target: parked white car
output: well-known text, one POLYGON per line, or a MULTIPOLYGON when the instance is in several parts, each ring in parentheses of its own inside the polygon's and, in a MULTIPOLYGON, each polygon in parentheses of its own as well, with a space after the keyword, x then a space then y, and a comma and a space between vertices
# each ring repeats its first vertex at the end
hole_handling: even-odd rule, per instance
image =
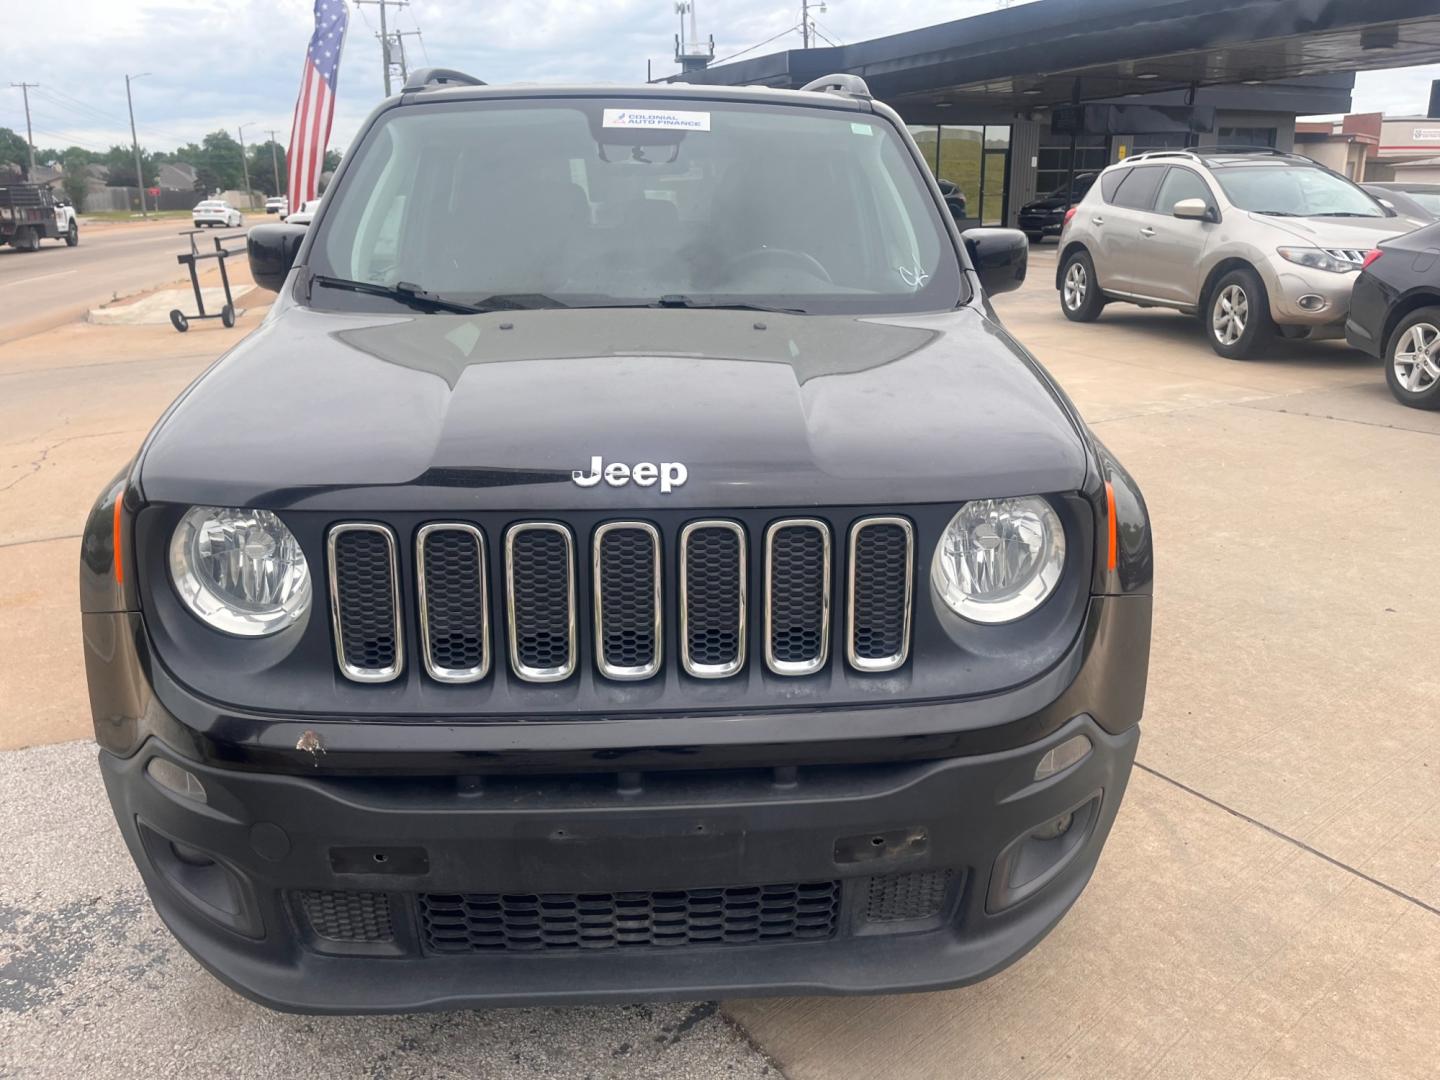
POLYGON ((321 199, 306 200, 299 210, 289 215, 284 219, 286 223, 291 224, 309 226, 320 206, 321 199))
POLYGON ((243 222, 243 216, 240 210, 223 200, 205 200, 196 205, 192 212, 192 222, 197 228, 209 226, 224 227, 240 227, 243 222))
POLYGON ((266 199, 265 208, 267 214, 278 214, 283 219, 286 213, 287 207, 287 201, 285 197, 281 196, 277 196, 266 199))

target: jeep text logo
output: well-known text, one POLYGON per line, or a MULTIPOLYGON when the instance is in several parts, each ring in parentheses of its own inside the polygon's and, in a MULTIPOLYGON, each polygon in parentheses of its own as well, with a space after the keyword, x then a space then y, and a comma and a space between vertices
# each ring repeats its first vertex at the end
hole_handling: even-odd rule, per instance
POLYGON ((688 477, 688 471, 684 463, 674 462, 638 462, 632 466, 614 461, 606 466, 598 454, 591 458, 589 473, 582 470, 574 470, 571 477, 577 485, 588 488, 597 485, 602 479, 612 487, 624 486, 632 481, 642 487, 653 486, 658 480, 661 493, 670 493, 673 488, 684 485, 688 477))

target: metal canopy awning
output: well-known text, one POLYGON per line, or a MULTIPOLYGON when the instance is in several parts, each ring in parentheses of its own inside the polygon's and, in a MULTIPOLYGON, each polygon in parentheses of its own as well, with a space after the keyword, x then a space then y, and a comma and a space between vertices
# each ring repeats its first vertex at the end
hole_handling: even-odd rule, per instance
POLYGON ((1312 76, 1440 62, 1440 0, 1041 0, 1033 3, 892 36, 831 48, 773 54, 685 75, 688 82, 798 86, 824 73, 844 71, 864 76, 876 97, 898 106, 950 106, 1016 110, 1180 88, 1283 81, 1312 76))

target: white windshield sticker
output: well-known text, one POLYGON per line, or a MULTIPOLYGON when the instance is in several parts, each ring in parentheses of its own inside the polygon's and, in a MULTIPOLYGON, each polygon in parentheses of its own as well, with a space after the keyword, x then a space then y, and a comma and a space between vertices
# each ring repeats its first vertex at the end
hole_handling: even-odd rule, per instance
POLYGON ((871 126, 867 124, 853 122, 849 125, 853 133, 859 135, 869 136, 873 134, 873 130, 871 126))
POLYGON ((710 131, 710 113, 694 111, 619 109, 605 109, 603 113, 603 126, 607 128, 642 128, 649 129, 710 131))

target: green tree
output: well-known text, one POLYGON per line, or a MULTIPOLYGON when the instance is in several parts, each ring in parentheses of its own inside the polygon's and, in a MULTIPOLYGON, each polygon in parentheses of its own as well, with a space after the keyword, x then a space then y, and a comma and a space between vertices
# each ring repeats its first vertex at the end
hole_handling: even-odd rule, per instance
MULTIPOLYGON (((243 186, 242 152, 238 141, 225 130, 208 133, 202 140, 203 164, 213 181, 212 187, 222 190, 237 190, 243 186)), ((197 170, 201 169, 202 163, 196 163, 197 170)))
POLYGON ((268 141, 249 146, 249 171, 252 186, 261 191, 268 197, 283 193, 286 188, 286 148, 278 143, 274 143, 275 153, 273 159, 271 152, 272 143, 268 141), (275 164, 278 163, 279 175, 277 187, 275 172, 275 164))
POLYGON ((26 140, 11 129, 0 127, 0 171, 16 170, 23 176, 28 176, 29 149, 26 140))
POLYGON ((87 168, 91 163, 87 159, 88 153, 77 148, 72 148, 63 154, 61 160, 63 171, 62 185, 66 196, 78 211, 83 210, 87 189, 87 168))
POLYGON ((104 154, 103 161, 108 170, 108 187, 150 187, 155 185, 157 179, 159 163, 155 155, 141 149, 140 154, 142 178, 137 180, 134 149, 128 146, 114 145, 104 154))

